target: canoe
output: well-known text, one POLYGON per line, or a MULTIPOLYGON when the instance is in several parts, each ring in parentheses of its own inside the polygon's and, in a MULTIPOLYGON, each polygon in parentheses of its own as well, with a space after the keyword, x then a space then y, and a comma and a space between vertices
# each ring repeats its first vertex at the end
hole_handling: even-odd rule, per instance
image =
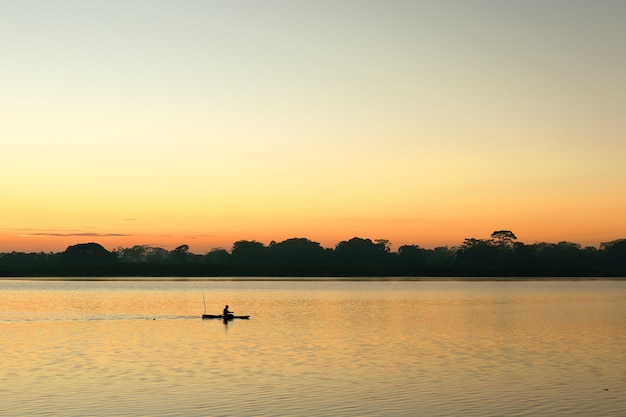
POLYGON ((228 320, 237 319, 249 319, 250 317, 249 315, 241 316, 227 316, 225 319, 224 315, 217 315, 203 314, 201 319, 224 319, 228 320))

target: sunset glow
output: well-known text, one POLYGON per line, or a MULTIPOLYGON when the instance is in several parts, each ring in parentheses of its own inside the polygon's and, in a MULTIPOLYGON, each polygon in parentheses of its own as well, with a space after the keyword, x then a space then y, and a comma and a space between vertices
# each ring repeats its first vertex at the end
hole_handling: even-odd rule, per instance
POLYGON ((5 42, 1 72, 0 129, 0 251, 61 251, 71 244, 94 241, 109 249, 145 244, 171 249, 185 243, 197 254, 219 247, 229 249, 237 240, 277 241, 302 236, 329 247, 355 236, 390 240, 393 247, 415 243, 427 248, 458 245, 468 237, 487 238, 493 230, 509 229, 524 243, 569 241, 591 246, 626 237, 626 79, 626 2, 478 2, 346 1, 288 2, 168 1, 54 2, 31 0, 0 5, 0 32, 5 42))

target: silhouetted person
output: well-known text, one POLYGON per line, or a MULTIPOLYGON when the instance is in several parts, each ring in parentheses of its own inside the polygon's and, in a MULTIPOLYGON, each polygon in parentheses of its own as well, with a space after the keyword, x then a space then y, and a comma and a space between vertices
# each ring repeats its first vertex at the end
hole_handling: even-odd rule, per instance
POLYGON ((223 311, 223 315, 225 319, 233 316, 234 313, 228 310, 229 306, 227 305, 226 305, 223 311))

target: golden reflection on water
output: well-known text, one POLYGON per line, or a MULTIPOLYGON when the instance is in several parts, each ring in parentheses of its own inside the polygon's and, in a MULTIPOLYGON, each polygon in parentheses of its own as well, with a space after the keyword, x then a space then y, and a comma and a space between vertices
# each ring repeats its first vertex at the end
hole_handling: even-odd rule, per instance
POLYGON ((334 415, 348 416, 431 415, 622 415, 626 410, 622 399, 626 391, 626 282, 248 282, 1 282, 0 324, 4 340, 0 348, 0 391, 5 399, 0 406, 0 415, 29 415, 33 414, 150 416, 265 415, 287 416, 334 415), (236 313, 252 315, 249 321, 201 320, 203 289, 209 313, 218 313, 227 302, 236 313))

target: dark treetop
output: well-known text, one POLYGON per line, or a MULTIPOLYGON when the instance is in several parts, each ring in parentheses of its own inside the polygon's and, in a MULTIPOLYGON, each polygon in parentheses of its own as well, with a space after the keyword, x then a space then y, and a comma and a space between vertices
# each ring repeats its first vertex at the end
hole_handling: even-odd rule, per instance
POLYGON ((322 248, 319 243, 303 238, 294 238, 279 242, 272 242, 267 246, 258 241, 236 241, 231 250, 215 249, 205 254, 190 254, 188 245, 182 245, 172 250, 143 245, 109 251, 97 243, 84 243, 71 246, 61 253, 0 253, 0 276, 9 277, 48 276, 146 276, 186 276, 209 277, 241 276, 274 277, 522 277, 626 277, 626 238, 602 243, 599 248, 584 247, 572 242, 522 244, 511 231, 501 230, 492 233, 490 239, 467 238, 460 246, 425 249, 417 245, 401 245, 396 252, 391 251, 389 241, 383 239, 373 240, 356 237, 339 243, 333 248, 322 248))

